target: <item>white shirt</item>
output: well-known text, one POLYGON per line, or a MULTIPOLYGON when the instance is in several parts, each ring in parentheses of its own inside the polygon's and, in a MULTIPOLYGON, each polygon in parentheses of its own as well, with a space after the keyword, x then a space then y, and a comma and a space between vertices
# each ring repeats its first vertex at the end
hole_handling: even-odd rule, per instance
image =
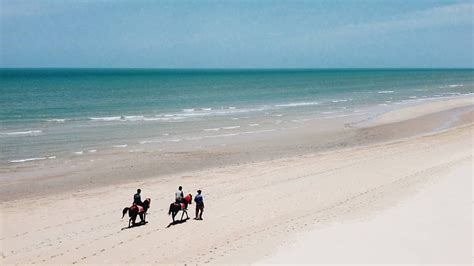
POLYGON ((181 191, 177 191, 175 195, 175 199, 177 200, 181 200, 183 196, 183 192, 181 191))

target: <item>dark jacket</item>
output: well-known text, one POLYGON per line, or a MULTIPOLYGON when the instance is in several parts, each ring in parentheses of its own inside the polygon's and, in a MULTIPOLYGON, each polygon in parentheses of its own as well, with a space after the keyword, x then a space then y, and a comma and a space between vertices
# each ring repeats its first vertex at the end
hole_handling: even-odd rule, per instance
POLYGON ((141 200, 141 195, 138 193, 137 192, 134 196, 134 200, 133 203, 137 205, 143 206, 143 202, 141 200))
POLYGON ((204 206, 203 197, 201 194, 197 194, 199 195, 196 195, 194 200, 197 206, 204 206))

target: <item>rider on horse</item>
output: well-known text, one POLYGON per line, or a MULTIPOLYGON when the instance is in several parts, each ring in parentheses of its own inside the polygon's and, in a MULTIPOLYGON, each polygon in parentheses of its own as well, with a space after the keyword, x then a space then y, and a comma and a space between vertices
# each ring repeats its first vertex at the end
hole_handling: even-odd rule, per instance
POLYGON ((145 222, 146 218, 147 210, 149 209, 151 200, 150 198, 146 198, 142 203, 141 196, 141 189, 137 189, 137 193, 135 194, 134 195, 133 202, 132 206, 124 208, 122 212, 122 218, 124 217, 126 213, 128 213, 130 218, 129 221, 129 227, 130 227, 136 224, 135 221, 137 216, 140 216, 141 224, 147 223, 145 222))
POLYGON ((137 193, 135 195, 134 193, 133 204, 140 206, 144 207, 143 206, 143 201, 142 203, 140 192, 141 194, 141 189, 137 189, 137 193))
POLYGON ((183 200, 184 196, 184 192, 182 190, 182 186, 179 186, 178 190, 175 194, 175 202, 178 203, 184 203, 183 200))

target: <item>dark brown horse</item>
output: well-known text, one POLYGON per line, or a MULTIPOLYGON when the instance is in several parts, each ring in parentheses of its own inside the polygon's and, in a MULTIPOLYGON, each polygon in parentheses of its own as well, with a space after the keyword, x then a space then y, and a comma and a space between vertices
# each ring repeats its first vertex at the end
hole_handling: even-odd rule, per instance
POLYGON ((192 204, 192 196, 193 195, 189 194, 183 198, 181 203, 171 203, 170 206, 169 211, 169 215, 172 215, 173 224, 175 221, 175 217, 179 211, 182 211, 181 221, 182 220, 185 213, 187 217, 188 220, 189 218, 189 217, 187 213, 187 206, 190 204, 192 204))
POLYGON ((127 207, 123 209, 123 214, 122 218, 124 217, 127 212, 128 212, 130 218, 129 221, 129 226, 127 227, 135 226, 136 224, 135 222, 138 214, 139 217, 140 215, 141 223, 145 223, 146 216, 147 210, 148 210, 150 206, 151 200, 152 199, 148 198, 144 201, 143 202, 143 206, 141 206, 134 204, 130 207, 127 207))

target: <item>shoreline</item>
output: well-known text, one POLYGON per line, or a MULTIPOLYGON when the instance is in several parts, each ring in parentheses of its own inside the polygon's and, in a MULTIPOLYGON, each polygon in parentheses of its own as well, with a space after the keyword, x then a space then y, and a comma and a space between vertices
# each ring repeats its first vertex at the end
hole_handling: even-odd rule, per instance
MULTIPOLYGON (((422 129, 435 128, 447 118, 452 119, 452 111, 445 111, 397 123, 378 126, 376 132, 383 135, 393 131, 398 138, 392 141, 366 143, 355 147, 340 147, 336 149, 260 161, 194 170, 158 178, 150 178, 110 185, 95 185, 72 192, 68 189, 58 190, 51 194, 38 194, 29 198, 23 193, 13 202, 4 200, 0 203, 2 220, 1 233, 2 249, 1 263, 229 263, 259 263, 264 257, 278 252, 278 248, 294 239, 295 234, 308 232, 315 228, 358 218, 371 217, 380 210, 384 210, 411 198, 437 177, 429 174, 467 160, 472 160, 472 106, 459 114, 460 120, 446 130, 421 136, 409 134, 415 125, 424 124, 422 129), (167 209, 177 185, 183 185, 185 193, 193 193, 198 189, 202 189, 206 204, 203 221, 192 220, 166 228, 171 219, 167 214, 167 209), (152 204, 147 216, 148 224, 127 230, 122 230, 127 221, 119 218, 121 208, 129 205, 133 194, 137 187, 142 188, 143 197, 152 197, 152 204), (407 132, 408 136, 404 138, 402 132, 407 132), (51 210, 58 210, 51 215, 51 210)), ((373 138, 372 131, 367 131, 360 136, 364 140, 373 138)), ((193 212, 192 208, 189 213, 192 218, 193 212)))
POLYGON ((28 197, 35 197, 58 192, 65 193, 97 187, 138 182, 148 179, 163 178, 171 175, 176 176, 186 172, 259 162, 332 151, 345 148, 353 148, 373 144, 396 141, 406 138, 428 134, 459 124, 458 117, 469 120, 468 114, 473 111, 473 97, 462 97, 451 99, 440 99, 402 107, 386 112, 371 119, 371 124, 360 125, 342 124, 326 125, 334 129, 320 129, 318 121, 308 123, 284 133, 272 132, 265 136, 253 136, 238 142, 227 141, 221 144, 199 149, 160 151, 143 151, 121 154, 107 154, 89 155, 78 159, 27 165, 23 167, 4 168, 0 182, 0 202, 28 197), (391 121, 391 123, 380 123, 380 118, 397 114, 404 121, 391 121), (404 110, 414 109, 425 113, 422 117, 404 110), (444 109, 443 102, 449 102, 451 109, 444 109), (426 114, 428 108, 432 113, 426 114))

